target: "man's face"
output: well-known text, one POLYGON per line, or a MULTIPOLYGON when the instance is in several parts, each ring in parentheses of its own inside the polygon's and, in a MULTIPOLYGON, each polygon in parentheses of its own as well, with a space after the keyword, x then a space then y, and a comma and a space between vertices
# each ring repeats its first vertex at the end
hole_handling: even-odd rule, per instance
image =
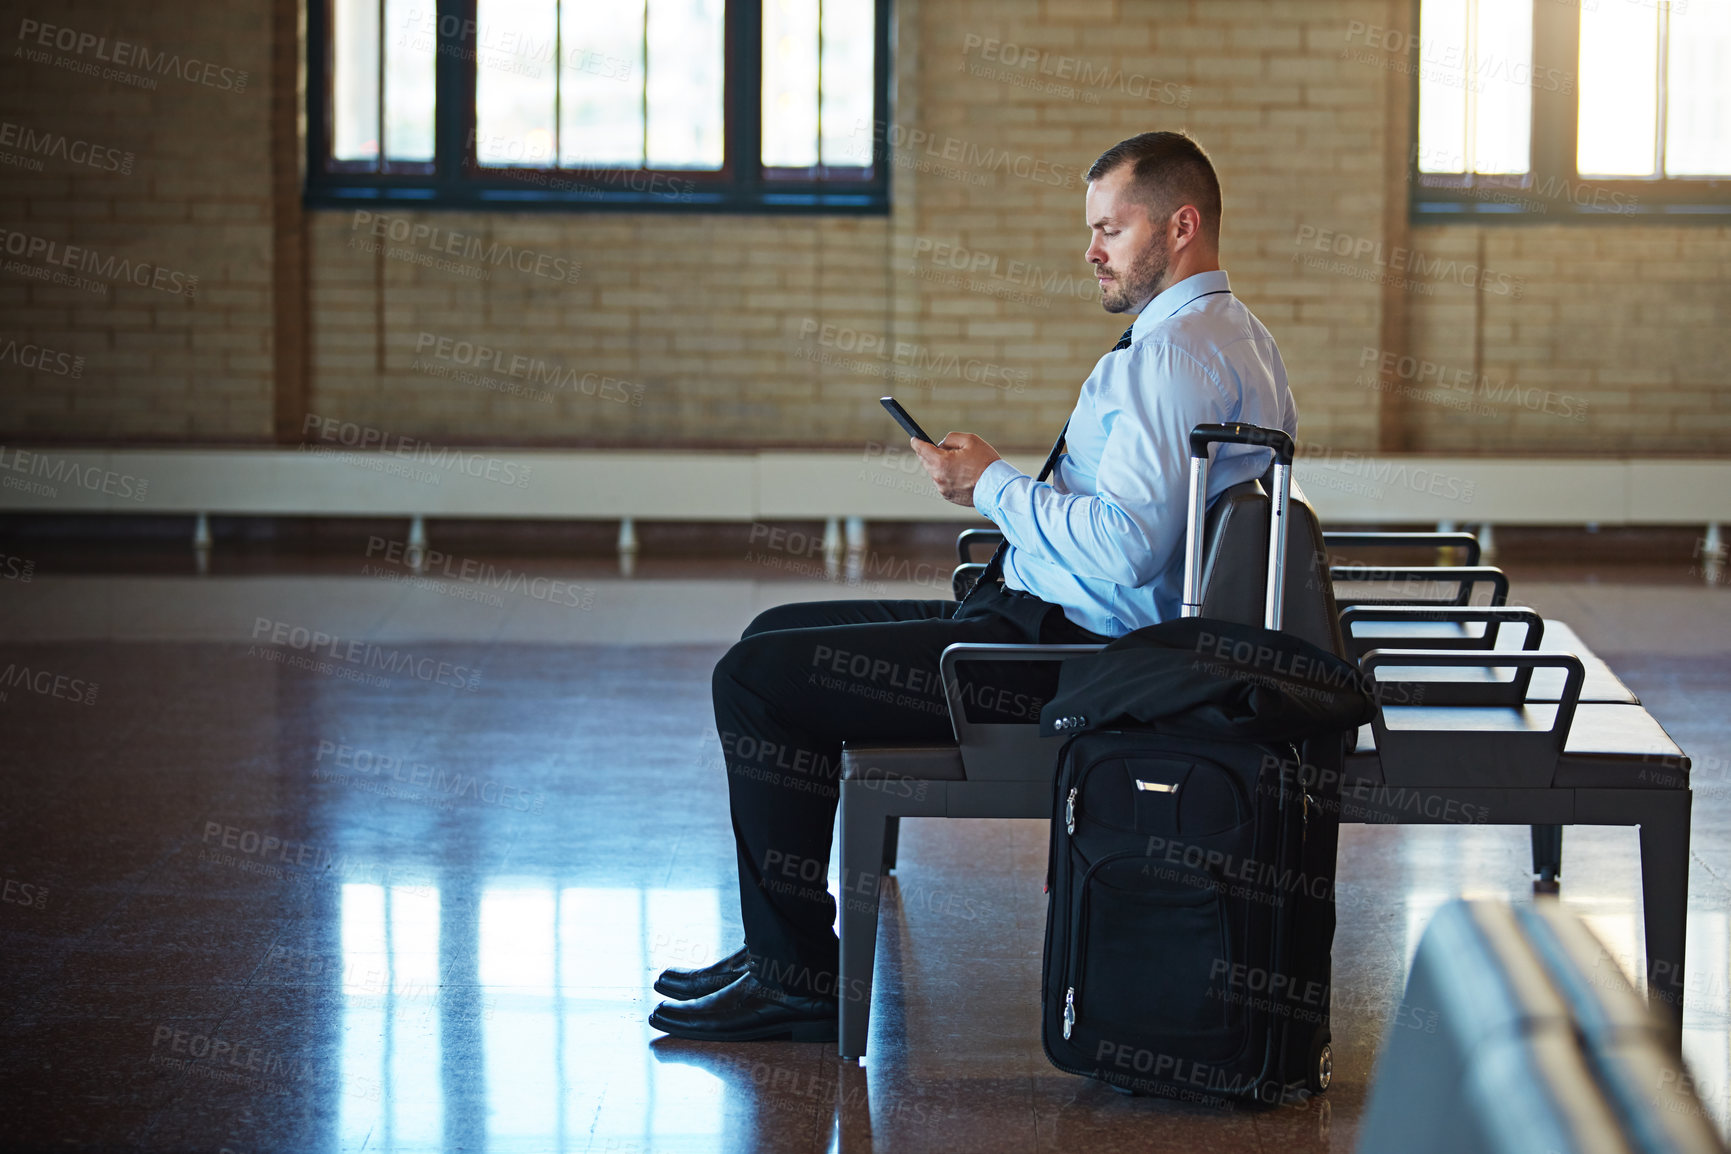
POLYGON ((1145 205, 1131 197, 1128 186, 1134 166, 1126 162, 1087 186, 1085 221, 1093 237, 1084 257, 1094 266, 1102 291, 1102 307, 1109 313, 1139 312, 1164 286, 1172 258, 1164 221, 1155 221, 1145 205))

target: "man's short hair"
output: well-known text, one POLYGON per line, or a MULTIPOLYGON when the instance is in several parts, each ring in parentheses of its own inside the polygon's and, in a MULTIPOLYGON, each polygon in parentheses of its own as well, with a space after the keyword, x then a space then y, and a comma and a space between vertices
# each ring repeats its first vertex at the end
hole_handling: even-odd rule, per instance
POLYGON ((1115 145, 1102 154, 1087 171, 1086 180, 1092 184, 1127 163, 1132 164, 1131 192, 1157 216, 1164 218, 1187 203, 1198 208, 1203 234, 1218 245, 1221 214, 1221 192, 1214 166, 1202 146, 1182 132, 1161 131, 1138 134, 1115 145))

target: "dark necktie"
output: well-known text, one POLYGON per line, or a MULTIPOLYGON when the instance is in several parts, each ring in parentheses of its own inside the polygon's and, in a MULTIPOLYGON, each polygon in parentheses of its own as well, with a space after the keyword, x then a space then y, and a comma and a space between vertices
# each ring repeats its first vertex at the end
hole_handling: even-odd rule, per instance
MULTIPOLYGON (((1008 549, 1007 538, 997 548, 964 601, 970 600, 980 588, 1001 579, 1004 559, 1008 549)), ((1045 482, 1054 470, 1064 451, 1068 423, 1066 422, 1035 479, 1036 483, 1045 482)), ((1127 328, 1112 348, 1113 353, 1130 347, 1134 325, 1127 328)))

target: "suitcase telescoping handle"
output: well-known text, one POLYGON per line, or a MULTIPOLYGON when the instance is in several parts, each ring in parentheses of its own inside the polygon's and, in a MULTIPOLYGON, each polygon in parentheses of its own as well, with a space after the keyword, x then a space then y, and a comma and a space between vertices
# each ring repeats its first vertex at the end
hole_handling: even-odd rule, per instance
POLYGON ((1182 612, 1183 616, 1198 616, 1201 612, 1202 554, 1206 517, 1207 482, 1210 446, 1217 444, 1239 444, 1269 447, 1274 453, 1274 492, 1271 497, 1267 585, 1265 601, 1265 628, 1279 631, 1283 620, 1284 571, 1287 517, 1294 442, 1286 432, 1238 423, 1197 425, 1190 434, 1191 466, 1182 612))

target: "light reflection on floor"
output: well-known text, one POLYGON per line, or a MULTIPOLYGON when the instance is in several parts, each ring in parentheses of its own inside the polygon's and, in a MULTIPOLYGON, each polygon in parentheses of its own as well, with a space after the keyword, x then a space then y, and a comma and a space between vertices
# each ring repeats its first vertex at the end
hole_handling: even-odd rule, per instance
MULTIPOLYGON (((709 1068, 657 1055, 640 1014, 654 974, 667 965, 693 965, 721 953, 721 895, 716 889, 641 889, 571 886, 547 879, 502 877, 482 886, 478 921, 478 972, 464 974, 461 958, 440 953, 440 894, 436 887, 350 883, 340 889, 343 1012, 338 1136, 341 1150, 418 1154, 444 1149, 442 1020, 454 1012, 479 1017, 482 1053, 466 1063, 466 1075, 485 1080, 486 1149, 500 1153, 720 1149, 729 1113, 729 1084, 709 1068)), ((1685 1050, 1700 1094, 1722 1130, 1727 1129, 1726 964, 1731 955, 1731 921, 1723 911, 1696 911, 1689 916, 1690 978, 1685 1050)), ((1458 868, 1404 890, 1402 956, 1407 967, 1434 912, 1450 899, 1528 900, 1490 865, 1508 845, 1505 829, 1453 829, 1449 854, 1458 868)), ((1642 946, 1636 912, 1626 901, 1570 902, 1631 981, 1642 946)), ((1401 866, 1414 877, 1434 865, 1434 847, 1411 838, 1400 852, 1401 866)), ((771 1068, 753 1081, 767 1086, 787 1072, 771 1068)), ((894 1103, 871 1103, 867 1108, 891 1111, 894 1103)))
POLYGON ((464 1076, 485 1079, 487 1150, 508 1153, 605 1149, 712 1148, 723 1126, 723 1082, 696 1066, 657 1061, 639 1010, 649 994, 653 975, 669 965, 703 964, 719 947, 719 893, 713 889, 639 889, 569 886, 538 878, 497 878, 482 887, 478 923, 478 972, 463 974, 463 957, 440 954, 440 892, 434 887, 350 883, 341 887, 343 1030, 340 1084, 344 1087, 339 1132, 342 1149, 407 1154, 440 1150, 444 1144, 442 1022, 459 996, 479 1019, 482 1051, 464 1076))
MULTIPOLYGON (((596 582, 598 608, 553 615, 541 604, 492 609, 358 578, 40 579, 0 605, 0 631, 16 630, 28 660, 102 683, 101 707, 5 701, 10 779, 7 874, 52 883, 46 915, 0 906, 10 973, 0 1080, 23 1100, 65 1104, 32 1131, 34 1147, 263 1151, 662 1151, 1350 1150, 1384 1032, 1420 934, 1439 903, 1460 894, 1531 902, 1525 828, 1343 826, 1336 949, 1337 1087, 1304 1109, 1228 1118, 1120 1096, 1053 1069, 1039 1048, 1038 1000, 1045 823, 909 820, 883 914, 869 1060, 841 1064, 830 1046, 762 1043, 726 1047, 661 1040, 644 1022, 661 967, 704 964, 740 944, 733 856, 706 682, 720 643, 767 603, 849 592, 820 582, 723 580, 596 582), (376 691, 246 656, 259 613, 482 667, 480 691, 457 692, 405 678, 376 691), (245 1041, 307 1064, 308 1078, 229 1083, 151 1065, 151 1039, 164 1024, 245 1041), (210 820, 295 838, 342 861, 340 877, 292 870, 287 882, 200 859, 210 820), (391 774, 326 752, 333 743, 496 790, 450 800, 433 789, 376 790, 391 774)), ((1539 589, 1618 668, 1697 761, 1684 1051, 1720 1131, 1731 1130, 1731 893, 1722 866, 1731 842, 1731 670, 1727 590, 1673 589, 1656 601, 1644 589, 1580 584, 1539 589), (1645 606, 1640 630, 1620 616, 1630 604, 1645 606)), ((1634 830, 1574 828, 1565 837, 1562 903, 1585 919, 1626 974, 1641 968, 1639 861, 1634 830)))

